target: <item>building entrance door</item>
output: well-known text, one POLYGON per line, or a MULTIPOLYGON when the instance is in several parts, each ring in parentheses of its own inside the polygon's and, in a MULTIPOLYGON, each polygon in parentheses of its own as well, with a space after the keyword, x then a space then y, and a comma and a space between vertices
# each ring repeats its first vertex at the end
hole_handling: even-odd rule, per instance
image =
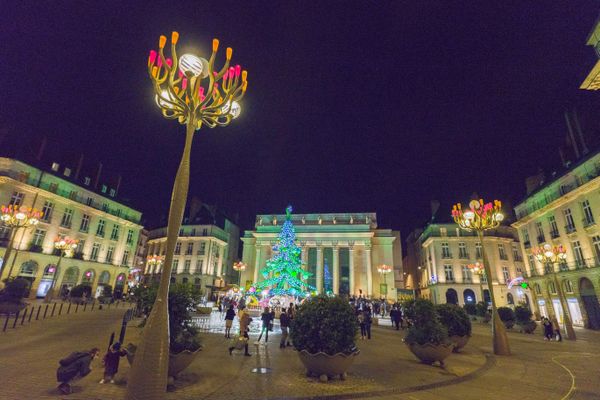
POLYGON ((584 277, 580 280, 579 284, 582 301, 584 305, 588 318, 588 327, 591 329, 600 329, 600 305, 592 283, 589 279, 584 277))

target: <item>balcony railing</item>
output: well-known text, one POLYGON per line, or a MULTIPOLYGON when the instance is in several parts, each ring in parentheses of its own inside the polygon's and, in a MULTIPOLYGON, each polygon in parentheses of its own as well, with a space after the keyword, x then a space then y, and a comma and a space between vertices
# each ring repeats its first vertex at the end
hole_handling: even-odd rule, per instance
POLYGON ((465 252, 459 252, 459 258, 462 259, 469 259, 469 254, 465 252))
POLYGON ((567 225, 565 226, 565 230, 568 234, 571 233, 572 233, 576 231, 576 227, 573 225, 567 225))
POLYGON ((582 220, 584 228, 587 228, 596 224, 593 218, 587 218, 587 217, 582 220))
POLYGON ((442 255, 442 259, 451 259, 452 257, 453 256, 449 253, 443 253, 442 255))
POLYGON ((557 268, 557 264, 549 264, 544 266, 544 273, 539 273, 535 268, 528 272, 530 277, 541 276, 555 272, 558 270, 558 272, 567 272, 600 267, 600 259, 593 257, 595 258, 582 259, 564 263, 560 263, 557 268))
POLYGON ((538 244, 542 244, 545 243, 546 239, 545 241, 545 236, 543 235, 539 235, 538 234, 537 239, 538 244))
POLYGON ((558 231, 559 230, 551 230, 550 233, 551 238, 554 239, 558 238, 560 235, 558 231))
POLYGON ((530 248, 531 246, 531 245, 530 241, 524 241, 523 243, 525 248, 530 248))

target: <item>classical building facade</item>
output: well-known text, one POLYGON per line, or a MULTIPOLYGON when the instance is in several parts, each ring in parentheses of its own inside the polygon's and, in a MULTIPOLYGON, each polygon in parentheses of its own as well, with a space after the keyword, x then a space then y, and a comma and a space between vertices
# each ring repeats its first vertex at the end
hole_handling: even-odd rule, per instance
MULTIPOLYGON (((230 220, 224 216, 209 214, 206 209, 202 209, 190 216, 185 216, 175 248, 172 270, 171 282, 194 284, 196 288, 205 291, 207 295, 228 283, 237 283, 238 276, 232 268, 235 261, 238 257, 239 245, 239 228, 230 220)), ((149 235, 147 256, 157 255, 164 257, 166 250, 166 226, 158 229, 150 230, 149 235)), ((152 279, 156 279, 162 270, 162 265, 153 265, 147 264, 145 272, 152 279)))
POLYGON ((586 45, 593 46, 596 57, 596 62, 587 76, 580 86, 580 89, 589 90, 596 90, 600 89, 600 19, 598 19, 595 24, 586 41, 586 45))
MULTIPOLYGON (((409 257, 416 264, 416 268, 411 268, 409 273, 411 284, 416 286, 420 297, 428 298, 435 303, 474 304, 480 301, 491 301, 485 275, 476 275, 467 265, 478 263, 483 264, 482 253, 482 245, 475 233, 462 230, 454 223, 441 224, 431 223, 422 230, 415 231, 412 235, 414 242, 408 244, 416 250, 408 253, 409 257)), ((516 230, 507 226, 502 226, 485 232, 483 248, 492 270, 492 282, 495 296, 498 306, 515 305, 522 302, 530 303, 530 294, 517 285, 509 285, 514 279, 524 276, 524 265, 516 230)))
POLYGON ((538 184, 530 188, 527 197, 514 208, 518 220, 513 225, 518 231, 523 252, 526 256, 527 273, 537 296, 536 311, 543 315, 556 315, 562 321, 563 312, 554 281, 553 271, 558 270, 558 279, 565 295, 573 324, 600 330, 600 307, 598 301, 600 294, 600 228, 595 221, 600 217, 600 153, 592 153, 548 180, 538 178, 538 184), (567 250, 567 259, 559 267, 551 265, 543 265, 534 257, 533 250, 547 244, 564 246, 567 250))
MULTIPOLYGON (((292 221, 295 226, 297 242, 302 247, 302 263, 312 275, 307 281, 320 293, 324 292, 326 276, 331 276, 331 290, 336 294, 374 297, 378 298, 386 296, 392 300, 396 295, 396 273, 390 273, 383 277, 376 268, 383 264, 402 270, 400 233, 389 229, 378 229, 376 213, 331 213, 329 214, 292 214, 292 221)), ((273 255, 273 248, 285 219, 285 215, 257 215, 255 230, 245 232, 242 238, 243 246, 243 262, 248 266, 242 275, 242 283, 248 286, 264 279, 259 272, 273 255)))
MULTIPOLYGON (((141 213, 116 200, 114 190, 102 185, 98 193, 89 186, 90 179, 86 178, 81 182, 76 181, 67 167, 63 170, 55 163, 49 171, 37 168, 15 159, 0 157, 0 204, 20 205, 37 208, 45 213, 37 226, 18 230, 13 246, 15 250, 2 268, 2 279, 6 278, 12 265, 12 276, 24 277, 32 282, 30 297, 44 297, 56 275, 55 291, 81 283, 87 283, 92 286, 93 294, 100 294, 103 285, 111 285, 117 293, 124 293, 129 269, 133 266, 141 225, 141 213), (79 241, 73 258, 62 258, 59 270, 55 269, 58 258, 54 253, 54 240, 59 237, 68 237, 79 241)), ((0 254, 4 256, 11 229, 0 226, 0 254)))

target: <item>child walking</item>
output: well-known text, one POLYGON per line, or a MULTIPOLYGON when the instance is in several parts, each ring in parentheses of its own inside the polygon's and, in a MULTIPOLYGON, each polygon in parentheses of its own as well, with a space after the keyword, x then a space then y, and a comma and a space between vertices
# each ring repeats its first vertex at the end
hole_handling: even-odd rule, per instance
POLYGON ((105 355, 103 361, 105 367, 104 374, 104 378, 98 383, 103 384, 109 382, 114 384, 114 377, 118 371, 118 369, 120 358, 127 355, 127 350, 121 350, 121 344, 117 342, 113 344, 105 355))

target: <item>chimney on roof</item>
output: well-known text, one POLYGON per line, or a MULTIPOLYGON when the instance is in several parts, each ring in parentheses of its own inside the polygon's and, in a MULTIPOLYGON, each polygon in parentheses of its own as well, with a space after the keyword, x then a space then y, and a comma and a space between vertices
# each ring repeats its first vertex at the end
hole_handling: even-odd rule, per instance
POLYGON ((41 161, 45 148, 47 144, 47 138, 48 137, 44 136, 41 143, 40 147, 36 156, 36 160, 39 161, 41 161))
POLYGON ((99 180, 101 175, 102 167, 103 167, 102 163, 99 163, 98 168, 98 169, 94 184, 94 189, 96 189, 98 188, 99 180))
POLYGON ((82 166, 84 157, 83 153, 82 153, 79 158, 77 166, 75 173, 74 179, 77 180, 78 180, 79 176, 82 166))
POLYGON ((115 191, 115 196, 117 196, 121 185, 122 179, 122 177, 119 173, 117 183, 115 191))
POLYGON ((582 154, 585 155, 590 151, 587 147, 583 134, 579 121, 576 109, 574 109, 572 113, 573 115, 574 124, 580 140, 582 148, 582 154))
POLYGON ((568 111, 564 111, 566 112, 564 113, 567 126, 569 132, 569 136, 571 144, 574 150, 576 159, 580 159, 580 155, 576 140, 575 141, 575 136, 573 131, 569 117, 568 111))

